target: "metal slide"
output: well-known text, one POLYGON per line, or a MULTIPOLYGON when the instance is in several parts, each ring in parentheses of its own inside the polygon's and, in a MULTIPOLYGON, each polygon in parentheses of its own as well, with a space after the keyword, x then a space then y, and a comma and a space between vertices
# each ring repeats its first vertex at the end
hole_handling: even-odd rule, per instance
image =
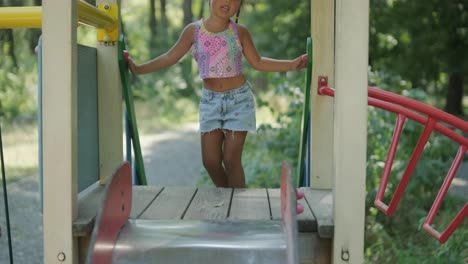
POLYGON ((281 203, 282 221, 227 221, 143 220, 128 219, 131 211, 132 197, 131 170, 129 165, 126 161, 116 172, 107 183, 102 206, 95 223, 87 256, 86 264, 131 263, 169 263, 173 264, 200 263, 207 264, 216 263, 232 264, 236 263, 275 264, 295 264, 299 263, 298 259, 296 205, 297 207, 296 190, 287 164, 283 163, 281 178, 281 203))

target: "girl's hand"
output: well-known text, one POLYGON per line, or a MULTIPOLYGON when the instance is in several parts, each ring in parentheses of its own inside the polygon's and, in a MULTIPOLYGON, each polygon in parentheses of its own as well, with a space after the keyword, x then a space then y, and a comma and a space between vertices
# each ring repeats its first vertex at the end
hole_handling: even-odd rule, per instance
POLYGON ((135 64, 133 60, 129 55, 127 59, 128 65, 128 66, 131 72, 135 74, 138 74, 138 65, 135 64))
POLYGON ((128 64, 128 66, 130 70, 133 74, 137 74, 139 66, 135 64, 133 60, 130 56, 128 52, 129 51, 124 50, 123 52, 123 56, 124 60, 126 60, 128 64))
POLYGON ((292 63, 291 70, 295 70, 297 71, 302 69, 306 67, 307 65, 308 58, 307 54, 303 54, 292 61, 292 63))

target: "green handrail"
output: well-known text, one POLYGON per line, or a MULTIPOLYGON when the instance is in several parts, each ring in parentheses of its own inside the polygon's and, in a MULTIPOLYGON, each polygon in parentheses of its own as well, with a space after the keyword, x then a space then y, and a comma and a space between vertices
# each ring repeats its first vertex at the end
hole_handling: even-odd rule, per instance
POLYGON ((127 63, 123 57, 123 53, 126 48, 124 38, 121 34, 119 38, 118 57, 119 67, 122 84, 122 88, 127 112, 129 121, 129 125, 135 158, 136 166, 137 181, 139 185, 147 185, 147 183, 141 149, 140 144, 138 131, 137 126, 133 101, 133 94, 132 94, 129 82, 129 72, 127 63))
MULTIPOLYGON (((310 132, 308 130, 308 126, 310 122, 310 92, 311 88, 312 68, 312 41, 311 37, 307 37, 307 55, 308 59, 307 63, 306 80, 306 84, 304 94, 305 98, 303 106, 301 126, 300 132, 301 136, 299 150, 298 164, 296 182, 297 186, 301 186, 301 185, 304 180, 304 169, 305 157, 307 145, 307 137, 310 132)), ((310 167, 310 161, 309 164, 310 167)))

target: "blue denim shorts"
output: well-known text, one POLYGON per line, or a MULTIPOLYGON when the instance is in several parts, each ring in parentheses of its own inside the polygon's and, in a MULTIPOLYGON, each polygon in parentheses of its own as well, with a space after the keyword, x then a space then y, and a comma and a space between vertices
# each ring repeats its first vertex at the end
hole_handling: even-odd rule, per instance
POLYGON ((224 92, 215 92, 203 87, 199 107, 200 132, 203 133, 219 129, 235 131, 241 131, 256 132, 256 100, 249 82, 245 82, 241 87, 224 92))

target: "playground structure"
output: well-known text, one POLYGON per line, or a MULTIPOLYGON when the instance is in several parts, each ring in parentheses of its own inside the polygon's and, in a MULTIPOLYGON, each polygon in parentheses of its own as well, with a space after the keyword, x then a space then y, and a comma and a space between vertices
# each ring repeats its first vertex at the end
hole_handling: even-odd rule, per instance
MULTIPOLYGON (((92 238, 91 234, 99 207, 99 199, 105 191, 103 186, 122 162, 122 93, 118 62, 118 6, 116 1, 96 1, 98 9, 80 1, 57 1, 43 0, 43 7, 10 9, 12 16, 0 16, 0 27, 42 27, 43 56, 43 138, 44 208, 44 263, 83 263, 89 255, 88 248, 92 238), (97 28, 97 49, 79 46, 76 42, 76 26, 79 22, 97 28), (89 65, 94 65, 95 73, 86 73, 88 93, 83 94, 80 85, 84 78, 79 77, 81 69, 92 69, 89 65), (80 104, 82 98, 94 98, 97 106, 93 109, 80 104), (82 123, 83 111, 93 116, 82 123), (84 160, 93 154, 88 162, 95 162, 91 169, 84 160), (97 148, 92 148, 92 142, 96 143, 97 148)), ((368 0, 348 1, 335 1, 315 0, 311 7, 314 67, 307 77, 319 81, 306 88, 310 91, 311 146, 309 152, 312 189, 304 188, 307 205, 305 214, 298 218, 299 239, 298 258, 301 263, 363 263, 364 243, 364 212, 368 91, 367 87, 368 37, 368 0), (334 99, 322 95, 331 93, 327 86, 335 87, 334 99), (327 84, 322 83, 322 76, 327 76, 327 84)), ((256 220, 268 225, 279 218, 279 190, 205 189, 201 188, 175 189, 147 186, 134 186, 130 218, 154 220, 163 219, 183 223, 187 220, 208 218, 223 221, 236 220, 245 221, 256 220), (221 201, 216 209, 209 210, 201 206, 210 200, 221 201)), ((445 240, 468 213, 466 204, 446 231, 441 234, 431 228, 431 223, 468 146, 466 137, 453 135, 455 141, 460 142, 460 149, 439 196, 423 227, 441 241, 445 240)), ((379 189, 377 206, 383 210, 389 209, 391 215, 396 205, 385 206, 381 201, 385 187, 379 189)), ((431 121, 430 129, 445 131, 436 121, 431 121)), ((467 133, 467 123, 456 121, 458 128, 467 133)), ((397 194, 401 197, 405 184, 397 194)))

